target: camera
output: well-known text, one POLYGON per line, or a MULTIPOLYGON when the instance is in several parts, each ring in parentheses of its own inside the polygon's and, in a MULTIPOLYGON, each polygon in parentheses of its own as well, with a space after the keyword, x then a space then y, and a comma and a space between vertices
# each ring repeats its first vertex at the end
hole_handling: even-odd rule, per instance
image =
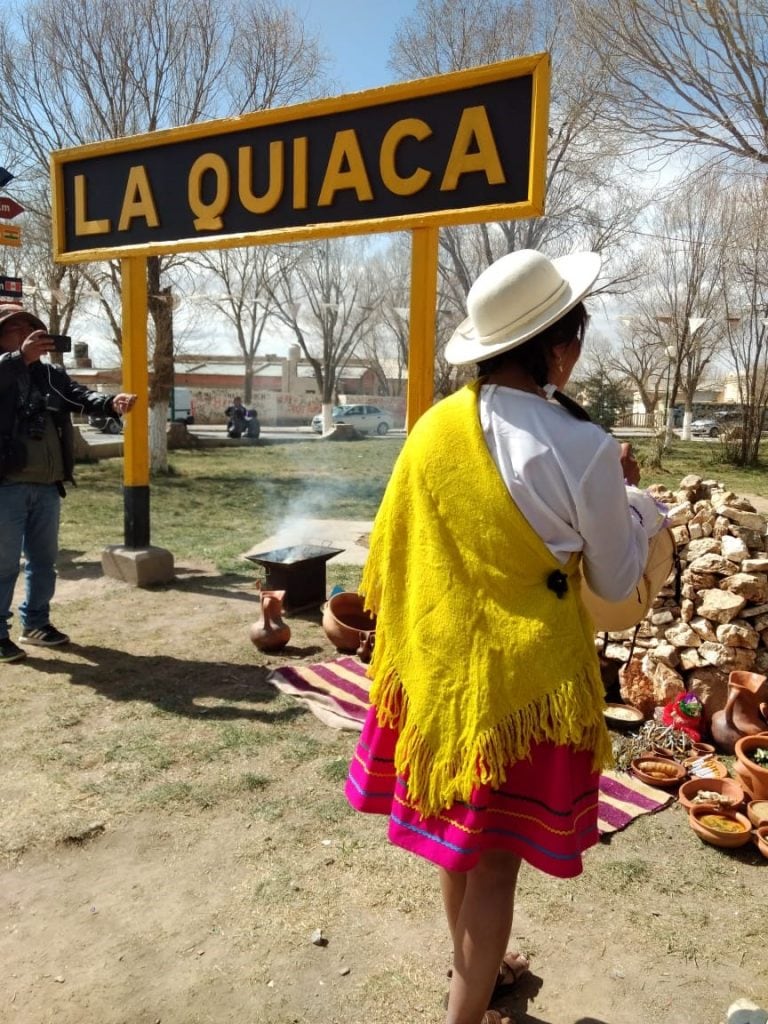
POLYGON ((50 337, 54 345, 55 350, 60 353, 67 353, 71 352, 72 345, 72 341, 70 336, 50 334, 49 337, 50 337))
POLYGON ((39 440, 44 436, 46 423, 46 398, 40 393, 33 390, 22 410, 27 435, 30 439, 39 440))

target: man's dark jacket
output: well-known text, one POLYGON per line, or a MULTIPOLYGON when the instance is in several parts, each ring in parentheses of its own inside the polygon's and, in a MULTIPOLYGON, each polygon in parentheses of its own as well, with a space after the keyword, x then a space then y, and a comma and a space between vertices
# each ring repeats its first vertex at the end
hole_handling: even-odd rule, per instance
POLYGON ((39 396, 47 399, 48 407, 55 406, 61 411, 51 412, 60 440, 64 466, 64 481, 73 481, 74 455, 74 437, 71 412, 80 412, 93 415, 114 415, 111 395, 92 391, 70 379, 65 370, 56 364, 35 362, 27 366, 19 352, 0 354, 0 473, 2 475, 3 453, 9 461, 6 471, 17 470, 23 467, 23 444, 25 433, 25 404, 39 396))

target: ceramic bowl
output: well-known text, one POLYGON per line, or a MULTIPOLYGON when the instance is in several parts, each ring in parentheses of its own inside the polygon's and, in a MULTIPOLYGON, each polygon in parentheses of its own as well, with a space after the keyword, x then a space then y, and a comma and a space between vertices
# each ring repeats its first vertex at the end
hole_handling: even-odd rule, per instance
POLYGON ((678 800, 686 810, 708 803, 723 807, 734 808, 742 804, 745 794, 739 784, 730 778, 720 779, 711 779, 691 778, 681 784, 678 794, 678 800), (719 799, 710 800, 696 799, 702 793, 716 793, 719 799))
POLYGON ((357 593, 344 591, 331 596, 323 609, 322 626, 329 640, 341 651, 356 652, 361 643, 361 633, 367 633, 376 630, 376 620, 364 610, 363 598, 357 593))
POLYGON ((632 760, 631 765, 632 773, 641 781, 649 785, 661 788, 672 788, 679 784, 685 777, 686 773, 682 765, 668 758, 649 753, 638 756, 632 760))
POLYGON ((768 800, 763 799, 759 800, 752 800, 748 802, 746 810, 748 817, 756 829, 768 824, 768 800))
POLYGON ((644 715, 640 710, 628 704, 609 703, 604 706, 603 711, 606 723, 610 729, 623 732, 639 727, 644 720, 644 715))
POLYGON ((737 812, 720 809, 715 809, 711 806, 703 805, 690 809, 689 814, 689 824, 693 831, 704 841, 712 845, 722 848, 736 848, 747 844, 752 838, 752 832, 749 819, 744 815, 737 812), (708 816, 724 819, 739 826, 739 830, 734 832, 722 831, 709 825, 706 820, 708 816))
POLYGON ((754 836, 754 840, 761 854, 768 860, 768 824, 765 824, 758 827, 753 834, 754 836))
POLYGON ((702 778, 711 780, 718 779, 724 779, 728 778, 728 769, 724 762, 720 761, 717 757, 707 754, 688 758, 683 763, 688 774, 693 778, 702 778), (708 773, 706 775, 702 774, 704 772, 708 773))
POLYGON ((691 744, 692 756, 714 755, 716 752, 715 746, 711 744, 703 742, 695 742, 691 744))

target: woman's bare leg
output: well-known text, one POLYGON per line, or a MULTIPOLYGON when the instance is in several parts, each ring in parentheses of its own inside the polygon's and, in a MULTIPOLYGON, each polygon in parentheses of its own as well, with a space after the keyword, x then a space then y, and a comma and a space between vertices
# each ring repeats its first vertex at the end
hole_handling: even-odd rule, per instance
MULTIPOLYGON (((446 1024, 479 1024, 489 1003, 512 928, 515 892, 521 858, 503 851, 490 851, 482 856, 477 866, 466 873, 465 892, 452 929, 454 941, 454 960, 446 1024)), ((449 899, 444 898, 450 928, 452 911, 456 904, 456 896, 460 883, 448 883, 449 899)))
POLYGON ((456 926, 466 890, 467 873, 450 871, 442 868, 438 868, 444 908, 452 940, 455 948, 455 934, 456 926))

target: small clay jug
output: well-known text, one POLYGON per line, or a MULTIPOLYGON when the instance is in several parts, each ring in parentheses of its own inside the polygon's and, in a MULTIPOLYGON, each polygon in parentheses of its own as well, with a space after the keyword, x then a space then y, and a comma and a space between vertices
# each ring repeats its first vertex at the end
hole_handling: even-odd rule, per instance
POLYGON ((356 654, 363 663, 368 664, 372 658, 375 639, 375 629, 368 631, 360 631, 359 635, 360 639, 360 645, 357 649, 356 654))
POLYGON ((291 635, 290 627, 282 620, 284 594, 285 590, 262 590, 260 594, 261 618, 253 624, 250 630, 250 638, 253 644, 261 651, 275 651, 283 649, 289 642, 291 635))
POLYGON ((767 677, 757 673, 736 670, 729 673, 727 701, 725 708, 713 714, 710 725, 710 732, 718 748, 728 754, 733 754, 736 742, 743 736, 758 734, 768 729, 768 724, 760 708, 768 696, 767 677))

